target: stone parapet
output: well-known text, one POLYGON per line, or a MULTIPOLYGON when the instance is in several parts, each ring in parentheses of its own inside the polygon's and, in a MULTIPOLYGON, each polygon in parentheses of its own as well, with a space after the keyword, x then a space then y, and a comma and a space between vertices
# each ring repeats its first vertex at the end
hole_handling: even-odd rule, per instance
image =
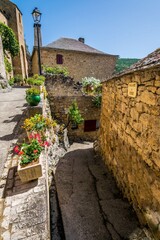
POLYGON ((73 140, 82 140, 93 141, 97 138, 98 128, 93 131, 84 131, 84 125, 86 120, 94 120, 98 122, 99 122, 100 114, 100 108, 95 107, 92 100, 93 98, 92 96, 88 96, 83 94, 81 90, 82 86, 82 84, 74 82, 72 78, 68 77, 52 75, 52 76, 47 75, 45 83, 48 94, 48 96, 51 112, 53 117, 65 125, 67 125, 68 121, 68 112, 69 108, 76 99, 76 101, 79 109, 84 121, 83 123, 78 125, 78 128, 74 129, 73 129, 71 124, 67 126, 69 138, 73 140))

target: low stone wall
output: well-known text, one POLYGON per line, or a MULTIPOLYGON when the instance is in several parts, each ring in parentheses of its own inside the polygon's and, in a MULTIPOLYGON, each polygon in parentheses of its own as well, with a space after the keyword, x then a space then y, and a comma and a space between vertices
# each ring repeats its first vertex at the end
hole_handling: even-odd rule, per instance
MULTIPOLYGON (((28 240, 35 239, 43 239, 50 240, 50 222, 49 199, 49 188, 48 183, 49 179, 48 172, 49 153, 47 149, 43 151, 41 155, 42 173, 42 177, 36 180, 31 181, 26 183, 22 183, 18 175, 17 171, 18 159, 17 155, 12 155, 12 148, 9 153, 6 161, 5 166, 0 183, 0 240, 18 240, 23 238, 28 240)), ((30 117, 36 113, 41 113, 45 114, 45 102, 43 102, 37 107, 32 107, 28 108, 24 115, 23 115, 19 124, 19 129, 18 134, 20 143, 25 137, 24 130, 21 130, 21 125, 26 117, 30 117)), ((54 137, 53 134, 52 132, 52 137, 54 137)))
POLYGON ((142 224, 146 224, 147 223, 154 234, 156 239, 160 239, 160 72, 159 67, 150 69, 132 73, 113 78, 103 84, 103 89, 102 110, 100 124, 99 141, 100 151, 106 163, 113 172, 119 186, 122 190, 124 194, 130 201, 133 205, 142 224), (129 83, 137 83, 137 93, 135 97, 128 97, 128 91, 129 83))
MULTIPOLYGON (((60 123, 67 125, 68 121, 68 110, 74 100, 76 100, 81 114, 85 121, 86 120, 95 120, 99 121, 100 115, 100 108, 96 108, 93 103, 92 101, 92 97, 83 95, 81 91, 81 85, 78 84, 74 82, 72 78, 66 78, 62 76, 46 76, 46 80, 45 83, 48 94, 49 103, 50 105, 51 111, 53 118, 57 119, 60 123)), ((70 139, 75 140, 85 140, 94 141, 97 137, 98 129, 94 131, 86 132, 84 132, 84 123, 83 123, 78 126, 78 129, 73 130, 71 125, 67 126, 68 131, 68 135, 70 139)))

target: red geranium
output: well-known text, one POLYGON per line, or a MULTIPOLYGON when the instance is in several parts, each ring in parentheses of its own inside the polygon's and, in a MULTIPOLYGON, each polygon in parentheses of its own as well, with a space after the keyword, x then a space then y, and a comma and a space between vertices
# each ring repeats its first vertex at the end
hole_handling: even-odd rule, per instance
POLYGON ((13 148, 13 152, 16 154, 19 154, 20 150, 19 146, 17 145, 13 148))
POLYGON ((38 150, 33 150, 33 151, 35 154, 38 153, 38 150))
POLYGON ((23 155, 25 153, 23 151, 19 151, 18 155, 23 155))

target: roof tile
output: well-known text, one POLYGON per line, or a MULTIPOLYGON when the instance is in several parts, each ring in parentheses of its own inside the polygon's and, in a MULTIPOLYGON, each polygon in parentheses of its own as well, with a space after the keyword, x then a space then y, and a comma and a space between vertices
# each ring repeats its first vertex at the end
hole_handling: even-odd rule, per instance
POLYGON ((89 46, 83 43, 78 40, 69 38, 61 38, 57 40, 45 46, 45 47, 49 48, 58 49, 67 50, 78 51, 90 53, 95 53, 99 54, 110 55, 89 46))

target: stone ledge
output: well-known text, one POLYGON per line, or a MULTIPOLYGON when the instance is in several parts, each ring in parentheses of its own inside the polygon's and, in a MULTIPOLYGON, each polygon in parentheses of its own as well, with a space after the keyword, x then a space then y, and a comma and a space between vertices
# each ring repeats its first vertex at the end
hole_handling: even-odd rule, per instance
MULTIPOLYGON (((36 180, 31 181, 26 183, 22 183, 18 175, 17 171, 17 167, 18 163, 17 156, 13 156, 11 153, 13 147, 12 147, 7 159, 0 184, 0 210, 1 214, 0 223, 0 240, 7 240, 32 239, 41 239, 50 240, 50 222, 49 203, 48 170, 48 158, 47 151, 42 151, 42 177, 36 180)), ((27 117, 31 116, 36 113, 41 113, 45 111, 43 107, 43 101, 38 107, 29 107, 26 112, 27 117)))

